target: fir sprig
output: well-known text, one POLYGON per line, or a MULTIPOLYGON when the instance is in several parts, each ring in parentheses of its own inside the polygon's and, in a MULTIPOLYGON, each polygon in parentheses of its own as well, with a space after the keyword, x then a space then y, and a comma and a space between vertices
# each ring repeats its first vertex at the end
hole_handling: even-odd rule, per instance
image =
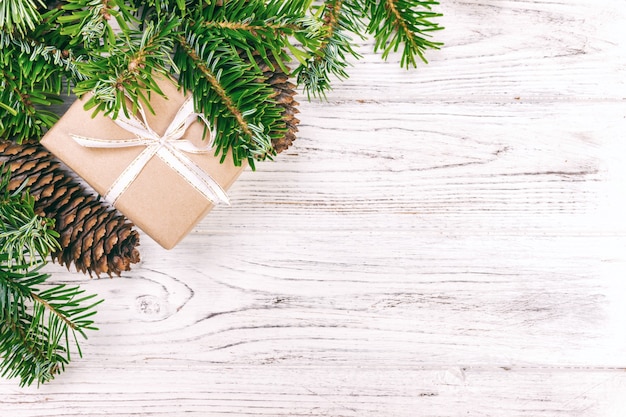
POLYGON ((65 48, 67 40, 58 36, 54 25, 50 25, 50 16, 53 12, 47 13, 42 17, 37 10, 37 26, 25 34, 0 30, 0 104, 0 117, 3 121, 0 125, 0 137, 13 139, 19 142, 32 138, 40 138, 58 119, 58 115, 46 109, 51 105, 62 103, 61 92, 65 81, 81 78, 75 63, 81 60, 65 48))
POLYGON ((219 39, 207 49, 206 44, 207 39, 200 37, 186 38, 179 38, 180 47, 175 57, 176 63, 181 70, 180 85, 187 90, 201 93, 194 95, 196 107, 205 113, 213 116, 209 120, 216 131, 215 144, 217 153, 221 153, 223 159, 229 150, 233 149, 233 158, 236 165, 240 165, 242 161, 247 160, 254 166, 254 159, 262 159, 272 154, 271 138, 268 127, 273 127, 279 124, 283 124, 280 109, 269 99, 273 92, 265 83, 258 79, 258 74, 251 70, 252 64, 244 62, 232 47, 223 47, 219 39))
POLYGON ((34 30, 41 19, 41 17, 37 9, 38 5, 44 6, 43 0, 4 0, 0 2, 0 30, 10 35, 24 35, 29 31, 34 30))
POLYGON ((428 48, 437 49, 443 44, 429 39, 431 32, 443 29, 433 19, 443 16, 431 10, 439 2, 432 0, 381 0, 381 1, 368 1, 368 9, 370 21, 367 31, 375 37, 375 51, 383 50, 382 56, 385 60, 391 52, 396 52, 402 47, 402 52, 400 65, 407 68, 417 66, 416 57, 420 58, 423 62, 427 62, 425 52, 428 48))
POLYGON ((280 66, 282 70, 286 71, 286 62, 291 59, 285 52, 286 48, 290 48, 293 41, 289 38, 301 33, 304 29, 303 22, 310 0, 294 0, 287 2, 280 0, 274 0, 266 2, 243 0, 232 0, 219 7, 214 4, 203 9, 201 15, 197 16, 201 27, 192 29, 205 37, 223 39, 236 48, 245 51, 252 63, 252 52, 257 53, 271 66, 271 60, 267 57, 271 55, 280 66))
POLYGON ((39 137, 58 120, 58 116, 45 109, 52 104, 63 102, 60 96, 61 84, 54 81, 62 79, 58 76, 58 67, 53 67, 46 65, 34 65, 27 54, 15 48, 12 44, 4 47, 0 57, 0 101, 5 104, 0 109, 0 116, 3 120, 3 126, 0 132, 0 137, 16 138, 18 142, 30 137, 39 137))
POLYGON ((308 96, 324 97, 326 92, 331 89, 331 75, 341 79, 349 78, 346 69, 349 65, 347 59, 351 56, 357 59, 361 57, 354 48, 351 33, 363 38, 363 9, 361 3, 355 1, 337 0, 327 0, 321 5, 313 7, 314 15, 322 22, 317 28, 317 38, 321 39, 313 50, 309 59, 298 67, 295 72, 298 78, 298 83, 303 86, 308 96))
POLYGON ((96 295, 86 295, 79 287, 55 286, 46 289, 45 283, 50 275, 39 272, 51 250, 58 249, 58 235, 53 228, 54 224, 52 220, 37 215, 34 210, 34 200, 23 187, 9 192, 10 172, 0 165, 0 359, 0 374, 4 377, 18 377, 22 386, 47 382, 63 371, 71 359, 72 350, 82 356, 77 336, 86 337, 85 331, 94 329, 92 317, 95 313, 95 306, 101 302, 94 300, 96 295))
POLYGON ((106 115, 116 118, 119 112, 123 111, 127 114, 136 110, 140 102, 151 110, 148 93, 153 92, 163 95, 155 79, 156 74, 167 75, 172 65, 173 39, 178 22, 175 18, 172 18, 155 23, 151 22, 147 24, 143 31, 134 30, 126 33, 116 43, 111 49, 111 53, 105 56, 98 56, 87 62, 79 64, 81 71, 87 78, 77 84, 74 91, 78 96, 91 91, 93 95, 85 104, 86 109, 95 108, 95 113, 102 111, 106 115), (127 107, 127 99, 133 103, 132 109, 127 107))
POLYGON ((137 21, 133 14, 136 10, 122 0, 68 0, 61 8, 69 13, 59 15, 57 20, 62 26, 60 33, 70 37, 72 45, 84 44, 85 47, 105 50, 115 44, 116 36, 111 22, 114 18, 118 27, 126 32, 130 30, 128 23, 137 21))

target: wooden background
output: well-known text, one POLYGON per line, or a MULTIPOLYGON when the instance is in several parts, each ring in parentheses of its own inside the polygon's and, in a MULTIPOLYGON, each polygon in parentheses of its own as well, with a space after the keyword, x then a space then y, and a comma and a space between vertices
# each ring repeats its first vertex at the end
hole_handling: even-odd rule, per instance
POLYGON ((78 283, 107 299, 96 316, 101 330, 83 344, 85 358, 73 362, 67 372, 47 386, 20 389, 15 381, 0 381, 0 417, 143 416, 452 416, 557 417, 626 415, 626 187, 626 48, 626 4, 625 0, 451 1, 440 5, 446 30, 436 36, 447 45, 429 56, 431 64, 410 72, 398 68, 396 56, 387 64, 371 53, 371 42, 363 45, 364 60, 353 66, 350 80, 336 85, 327 102, 302 103, 302 129, 296 145, 274 163, 262 163, 256 173, 246 172, 230 191, 233 207, 216 209, 173 251, 164 251, 143 235, 142 263, 122 278, 92 280, 52 265, 55 281, 78 283))

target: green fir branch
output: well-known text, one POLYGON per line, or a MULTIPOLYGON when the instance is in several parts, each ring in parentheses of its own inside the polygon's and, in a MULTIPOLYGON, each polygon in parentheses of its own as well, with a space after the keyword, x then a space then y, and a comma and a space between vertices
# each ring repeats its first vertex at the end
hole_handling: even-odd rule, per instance
MULTIPOLYGON (((31 38, 23 38, 18 39, 12 39, 0 40, 0 47, 11 47, 16 49, 29 58, 25 63, 25 69, 29 72, 34 68, 42 68, 46 65, 53 68, 57 66, 59 70, 64 72, 66 77, 73 80, 81 80, 86 78, 79 70, 78 65, 86 59, 85 55, 76 56, 72 50, 68 49, 60 49, 54 45, 49 45, 31 38), (44 64, 39 61, 44 61, 44 64)), ((45 80, 48 84, 53 83, 56 85, 62 85, 62 74, 56 77, 46 77, 45 80)))
POLYGON ((383 59, 387 59, 391 52, 396 52, 402 47, 402 53, 400 65, 406 68, 417 67, 416 56, 426 63, 425 51, 430 48, 439 49, 442 43, 430 41, 431 32, 444 29, 432 20, 442 16, 431 9, 440 3, 434 0, 379 0, 377 1, 368 1, 368 9, 370 22, 367 29, 369 34, 375 36, 375 52, 381 50, 383 59))
POLYGON ((146 18, 152 18, 161 19, 167 16, 175 15, 186 19, 188 11, 208 6, 215 2, 215 0, 210 0, 198 2, 197 0, 128 0, 126 3, 130 4, 133 8, 139 12, 140 20, 141 22, 146 21, 146 18))
POLYGON ((38 10, 38 5, 44 6, 43 0, 2 0, 0 3, 0 31, 10 35, 24 35, 30 31, 34 30, 41 20, 41 16, 38 10))
POLYGON ((252 64, 242 60, 233 47, 226 47, 223 39, 196 37, 185 38, 181 36, 175 57, 176 64, 180 70, 179 84, 185 89, 194 92, 195 104, 197 109, 205 114, 215 130, 216 136, 214 140, 217 155, 222 154, 222 161, 230 150, 236 166, 240 165, 246 159, 254 169, 254 160, 260 160, 271 157, 274 153, 269 132, 284 129, 281 110, 271 98, 275 92, 260 79, 261 74, 254 72, 252 64))
POLYGON ((138 22, 134 15, 135 9, 131 7, 124 0, 68 0, 61 8, 69 13, 60 15, 57 20, 61 25, 60 33, 71 38, 71 45, 84 44, 85 47, 106 50, 114 45, 116 41, 116 35, 111 23, 114 18, 118 27, 125 32, 131 30, 129 25, 138 22))
POLYGON ((72 80, 81 78, 76 63, 84 58, 80 56, 76 57, 71 50, 64 49, 68 41, 58 36, 51 21, 52 12, 47 12, 42 15, 40 23, 25 35, 14 35, 0 30, 0 104, 0 137, 20 142, 27 139, 38 139, 58 120, 58 116, 49 110, 50 105, 63 103, 60 94, 64 86, 64 80, 72 80))
POLYGON ((61 248, 56 240, 59 236, 53 227, 55 221, 37 215, 34 210, 35 200, 25 190, 26 182, 12 192, 9 191, 10 181, 10 171, 2 165, 0 169, 0 217, 1 224, 0 231, 0 253, 7 254, 9 259, 15 264, 28 264, 33 265, 37 259, 44 259, 51 251, 61 248))
POLYGON ((363 37, 363 8, 359 2, 352 0, 326 0, 323 5, 314 7, 314 14, 322 23, 316 27, 318 32, 315 36, 318 42, 315 48, 311 50, 311 57, 297 68, 295 72, 298 80, 298 84, 303 86, 308 97, 324 97, 327 91, 331 89, 331 75, 341 79, 348 79, 346 69, 349 64, 348 57, 361 58, 354 48, 352 34, 363 37))
POLYGON ((286 49, 293 50, 291 37, 298 36, 303 39, 308 39, 301 36, 305 28, 306 19, 302 18, 310 4, 310 0, 294 0, 287 2, 280 0, 268 1, 232 0, 225 3, 222 7, 218 7, 214 4, 203 9, 200 15, 195 18, 202 23, 197 27, 191 27, 197 35, 209 38, 216 38, 223 39, 239 50, 244 50, 252 63, 252 53, 260 55, 270 67, 274 67, 269 56, 274 58, 284 72, 288 72, 287 63, 291 58, 285 53, 286 49))
POLYGON ((57 69, 44 65, 34 65, 28 56, 13 48, 7 47, 0 54, 0 101, 5 104, 0 108, 0 117, 3 121, 0 131, 0 137, 7 138, 13 138, 19 142, 28 138, 39 138, 58 120, 58 116, 45 109, 51 105, 62 103, 60 96, 61 84, 56 82, 61 80, 56 75, 57 69))
POLYGON ((86 330, 96 330, 92 318, 95 313, 95 307, 102 301, 95 301, 95 295, 86 295, 79 287, 55 286, 45 289, 49 275, 40 272, 50 252, 59 248, 53 220, 37 215, 34 209, 34 200, 22 186, 10 192, 10 173, 4 166, 0 167, 0 375, 9 378, 19 377, 21 386, 47 382, 63 371, 71 359, 72 350, 82 356, 77 335, 86 338, 86 330))
POLYGON ((134 113, 140 103, 152 110, 147 92, 153 92, 163 95, 155 79, 156 74, 168 75, 172 68, 173 40, 178 22, 174 17, 154 24, 150 22, 143 31, 130 31, 116 41, 109 55, 94 57, 91 61, 78 64, 81 72, 87 76, 85 80, 79 82, 73 90, 78 96, 90 92, 94 93, 84 106, 87 110, 94 109, 94 114, 101 112, 115 119, 121 110, 126 114, 134 113), (128 107, 127 100, 132 103, 132 108, 128 107))

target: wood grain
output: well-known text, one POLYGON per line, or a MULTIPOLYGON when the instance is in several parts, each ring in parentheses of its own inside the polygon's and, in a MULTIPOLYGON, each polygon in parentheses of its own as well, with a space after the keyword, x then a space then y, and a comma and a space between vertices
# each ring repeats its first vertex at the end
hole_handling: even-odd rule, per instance
POLYGON ((382 63, 367 41, 362 47, 364 59, 352 68, 350 79, 337 85, 327 102, 302 103, 302 128, 297 144, 273 163, 260 164, 256 173, 246 171, 231 190, 232 207, 215 209, 175 250, 165 251, 142 235, 143 262, 123 278, 91 280, 51 265, 55 282, 79 283, 106 299, 97 317, 100 328, 83 345, 85 357, 74 361, 66 373, 47 386, 20 389, 14 381, 0 380, 0 416, 22 417, 81 416, 393 416, 622 417, 626 411, 626 240, 625 207, 626 58, 623 1, 488 1, 476 2, 453 1, 442 4, 445 48, 430 54, 431 64, 410 72, 382 63))

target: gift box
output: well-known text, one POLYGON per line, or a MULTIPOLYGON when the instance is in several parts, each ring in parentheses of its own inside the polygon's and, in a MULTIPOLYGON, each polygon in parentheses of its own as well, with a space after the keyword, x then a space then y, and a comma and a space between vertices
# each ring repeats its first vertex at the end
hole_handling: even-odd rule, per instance
POLYGON ((193 111, 192 97, 183 95, 171 81, 161 80, 158 84, 168 99, 153 93, 149 102, 155 113, 141 109, 136 115, 125 116, 122 111, 115 121, 100 113, 95 117, 83 107, 88 95, 75 102, 66 113, 48 132, 41 143, 74 171, 141 229, 166 249, 171 249, 219 202, 227 199, 225 192, 244 170, 243 166, 236 167, 229 153, 222 164, 211 145, 207 125, 193 111))

